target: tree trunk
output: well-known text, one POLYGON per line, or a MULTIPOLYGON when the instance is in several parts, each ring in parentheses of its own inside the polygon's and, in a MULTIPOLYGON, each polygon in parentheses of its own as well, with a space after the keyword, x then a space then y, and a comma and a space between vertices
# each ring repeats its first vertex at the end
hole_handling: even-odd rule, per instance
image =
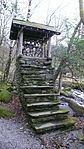
POLYGON ((32 0, 28 0, 28 10, 27 17, 27 21, 28 21, 31 15, 31 4, 32 0))
MULTIPOLYGON (((54 86, 55 88, 56 80, 61 71, 62 70, 67 66, 68 58, 67 57, 63 57, 54 75, 54 86)), ((70 39, 67 50, 67 52, 68 54, 71 50, 71 46, 72 48, 73 41, 78 29, 82 22, 81 20, 80 20, 75 28, 71 38, 70 39)))
POLYGON ((82 20, 80 20, 75 28, 71 38, 70 39, 67 50, 68 54, 70 52, 72 44, 73 44, 73 41, 78 29, 80 26, 82 22, 82 20))
POLYGON ((3 81, 7 82, 9 74, 10 67, 11 63, 12 51, 12 47, 10 45, 10 48, 8 60, 5 68, 3 81))
POLYGON ((56 80, 58 76, 63 69, 66 65, 66 60, 67 62, 66 58, 62 58, 62 59, 56 71, 55 70, 54 79, 54 87, 56 83, 56 80))
POLYGON ((83 25, 84 23, 84 0, 79 0, 79 5, 80 17, 82 20, 83 25))

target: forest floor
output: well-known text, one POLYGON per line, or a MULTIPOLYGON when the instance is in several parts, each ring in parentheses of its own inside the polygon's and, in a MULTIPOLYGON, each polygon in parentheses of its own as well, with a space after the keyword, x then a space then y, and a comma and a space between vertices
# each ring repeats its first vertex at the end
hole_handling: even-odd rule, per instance
POLYGON ((44 134, 36 134, 32 129, 28 123, 24 113, 17 97, 13 97, 13 100, 8 104, 2 104, 2 106, 6 106, 6 107, 11 109, 14 113, 12 117, 7 119, 8 118, 1 118, 0 121, 0 149, 84 149, 84 117, 77 116, 75 113, 75 115, 77 122, 75 127, 73 130, 63 131, 56 131, 48 132, 44 134))

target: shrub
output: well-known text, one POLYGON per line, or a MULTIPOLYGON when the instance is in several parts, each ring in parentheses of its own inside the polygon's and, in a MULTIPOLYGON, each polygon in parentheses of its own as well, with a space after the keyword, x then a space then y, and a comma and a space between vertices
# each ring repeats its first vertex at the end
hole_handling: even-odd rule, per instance
POLYGON ((11 100, 12 96, 12 93, 10 89, 11 87, 11 85, 9 84, 0 83, 0 101, 3 102, 7 103, 11 100))
POLYGON ((3 117, 3 118, 7 118, 11 117, 13 113, 8 109, 5 107, 0 106, 0 118, 3 117))

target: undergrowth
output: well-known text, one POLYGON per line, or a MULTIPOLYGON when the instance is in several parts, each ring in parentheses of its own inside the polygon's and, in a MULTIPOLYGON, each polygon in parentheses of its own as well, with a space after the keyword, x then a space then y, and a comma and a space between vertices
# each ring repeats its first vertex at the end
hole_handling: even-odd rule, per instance
POLYGON ((10 118, 13 114, 8 108, 0 106, 0 119, 1 117, 6 118, 10 118))
POLYGON ((0 83, 0 101, 6 103, 10 102, 10 101, 12 97, 12 88, 10 84, 2 83, 0 83))

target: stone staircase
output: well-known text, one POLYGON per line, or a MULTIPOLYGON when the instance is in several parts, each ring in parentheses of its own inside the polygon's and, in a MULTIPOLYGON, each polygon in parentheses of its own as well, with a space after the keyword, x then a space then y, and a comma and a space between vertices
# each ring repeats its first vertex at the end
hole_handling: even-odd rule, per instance
POLYGON ((53 78, 54 70, 51 66, 51 59, 41 58, 31 58, 24 56, 19 56, 17 60, 17 79, 19 94, 22 105, 28 117, 30 123, 34 130, 39 133, 44 132, 47 130, 49 130, 61 128, 66 128, 70 126, 73 126, 74 122, 74 120, 68 115, 69 111, 65 109, 60 109, 59 107, 60 103, 57 98, 58 96, 55 92, 54 88, 53 87, 53 78))

